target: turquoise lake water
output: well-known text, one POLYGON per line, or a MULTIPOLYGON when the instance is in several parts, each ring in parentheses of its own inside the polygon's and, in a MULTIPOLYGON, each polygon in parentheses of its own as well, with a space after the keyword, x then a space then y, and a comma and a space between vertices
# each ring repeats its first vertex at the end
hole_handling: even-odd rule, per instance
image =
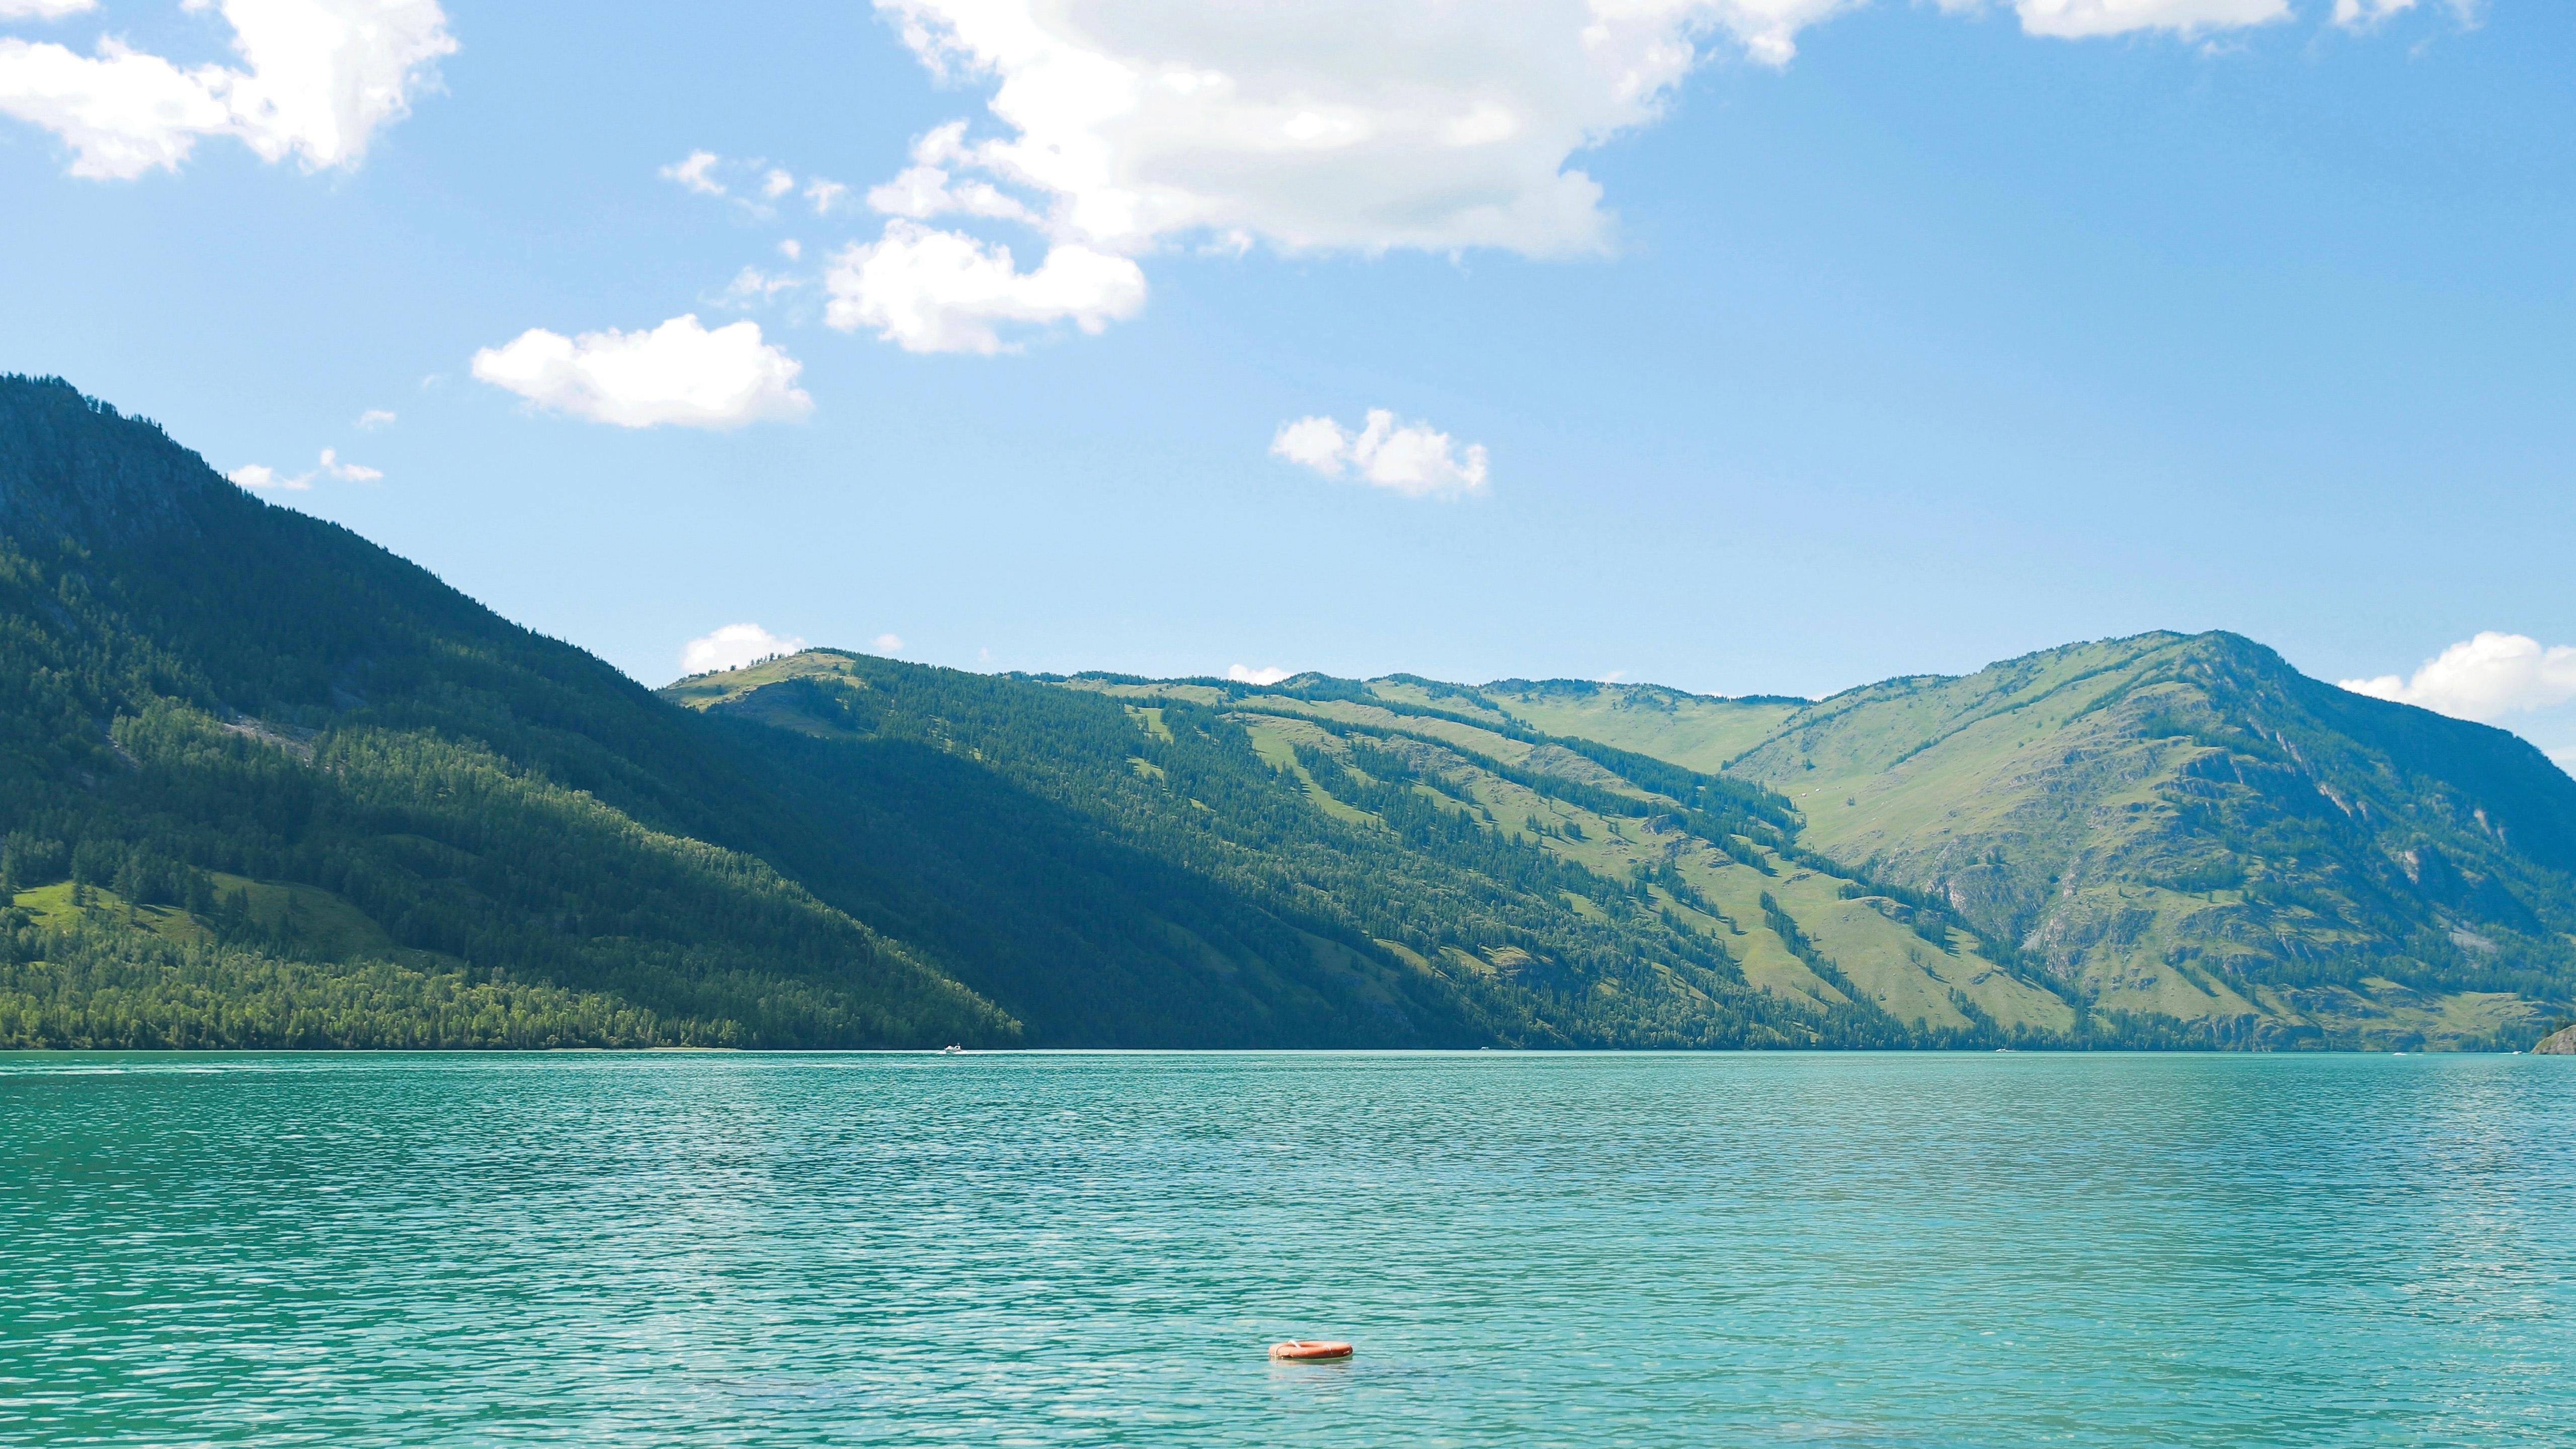
POLYGON ((1470 1055, 543 1056, 0 1055, 0 1442, 173 1444, 992 1445, 2576 1445, 2576 1060, 2482 1056, 1470 1055), (1328 1334, 1358 1343, 1347 1365, 1272 1366, 1270 1340, 1328 1334))

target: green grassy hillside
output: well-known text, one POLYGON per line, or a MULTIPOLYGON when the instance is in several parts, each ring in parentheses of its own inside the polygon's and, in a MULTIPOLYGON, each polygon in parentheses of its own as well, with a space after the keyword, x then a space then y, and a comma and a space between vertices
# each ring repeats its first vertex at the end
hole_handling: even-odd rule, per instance
MULTIPOLYGON (((1511 680, 1482 685, 1473 694, 1508 719, 1548 733, 1590 739, 1706 772, 1717 772, 1767 738, 1808 701, 1778 697, 1722 698, 1695 695, 1652 685, 1557 680, 1538 682, 1511 680)), ((1406 690, 1402 683, 1373 681, 1371 689, 1391 696, 1406 690)))
MULTIPOLYGON (((2103 1039, 2046 985, 1997 961, 1949 913, 1832 870, 1796 845, 1797 816, 1773 793, 1586 740, 1548 735, 1518 723, 1483 694, 1406 680, 1359 685, 1307 676, 1270 687, 1089 677, 1060 681, 1067 690, 1097 692, 1141 710, 1205 712, 1243 732, 1238 750, 1269 766, 1315 822, 1339 821, 1363 839, 1390 834, 1425 855, 1529 882, 1534 906, 1561 905, 1586 922, 1619 933, 1651 921, 1668 934, 1622 947, 1664 958, 1636 980, 1593 981, 1588 995, 1638 1009, 1771 1014, 1770 1029, 1823 1041, 1913 1044, 2103 1039), (1714 992, 1675 965, 1704 961, 1718 981, 1751 989, 1753 1003, 1714 992)), ((1509 984, 1535 975, 1547 958, 1412 947, 1429 962, 1447 961, 1472 980, 1509 984)))
MULTIPOLYGON (((1905 1018, 1856 1002, 1759 946, 1765 927, 1731 928, 1692 905, 1708 844, 1687 850, 1671 818, 1679 806, 1571 752, 1440 718, 1276 693, 1242 696, 1211 686, 986 677, 825 651, 674 684, 668 696, 743 727, 745 753, 766 752, 823 809, 847 814, 856 835, 920 843, 866 856, 862 889, 974 986, 1019 1013, 1036 1040, 1314 1041, 1676 1046, 1908 1043, 1925 1031, 1987 1032, 1939 990, 1905 1018), (1811 991, 1764 992, 1752 972, 1812 982, 1811 991), (1165 1002, 1190 1016, 1143 1016, 1136 1001, 1165 1002)), ((1870 915, 1896 957, 1905 930, 1870 915)))
POLYGON ((1797 803, 1809 847, 1871 875, 1935 897, 2007 951, 2101 1013, 2175 1020, 2210 1041, 2460 1042, 2528 1035, 2576 980, 2576 782, 2514 735, 2351 694, 2299 675, 2271 652, 2233 635, 2156 635, 2048 650, 1959 679, 1920 676, 1867 687, 1795 711, 1731 764, 1731 773, 1768 784, 1797 803))

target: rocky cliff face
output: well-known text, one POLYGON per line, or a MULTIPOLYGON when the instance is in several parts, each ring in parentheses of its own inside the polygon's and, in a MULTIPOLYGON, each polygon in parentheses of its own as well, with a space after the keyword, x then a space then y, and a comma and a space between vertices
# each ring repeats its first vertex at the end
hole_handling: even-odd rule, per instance
POLYGON ((2534 1054, 2563 1055, 2576 1056, 2576 1026, 2571 1026, 2560 1030, 2537 1044, 2533 1049, 2534 1054))

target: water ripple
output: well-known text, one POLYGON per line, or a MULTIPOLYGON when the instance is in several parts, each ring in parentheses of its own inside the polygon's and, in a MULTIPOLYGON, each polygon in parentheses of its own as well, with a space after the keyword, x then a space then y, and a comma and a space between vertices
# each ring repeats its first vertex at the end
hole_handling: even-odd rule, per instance
POLYGON ((2576 1063, 2532 1058, 2118 1057, 1469 1055, 430 1056, 26 1054, 0 1064, 0 1441, 55 1444, 1109 1445, 1144 1444, 2520 1445, 2576 1443, 2576 1063), (1362 1345, 1345 1365, 1271 1365, 1267 1341, 1332 1333, 1362 1345))

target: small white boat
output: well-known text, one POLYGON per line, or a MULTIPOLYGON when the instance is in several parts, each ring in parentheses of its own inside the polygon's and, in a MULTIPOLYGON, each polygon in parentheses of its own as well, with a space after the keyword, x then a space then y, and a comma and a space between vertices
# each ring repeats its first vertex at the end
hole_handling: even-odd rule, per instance
POLYGON ((964 1054, 964 1049, 959 1045, 952 1044, 943 1048, 941 1054, 947 1055, 964 1054))

